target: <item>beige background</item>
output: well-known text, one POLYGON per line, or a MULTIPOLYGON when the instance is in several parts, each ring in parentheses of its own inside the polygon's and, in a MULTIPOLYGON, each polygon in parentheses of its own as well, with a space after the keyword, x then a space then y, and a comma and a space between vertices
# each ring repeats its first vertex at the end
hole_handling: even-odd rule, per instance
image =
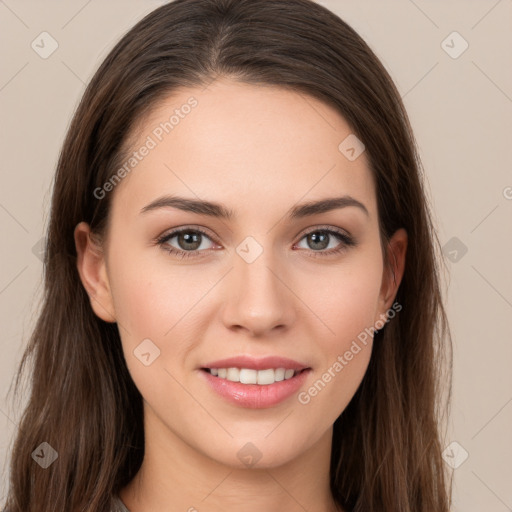
MULTIPOLYGON (((452 445, 447 460, 456 464, 453 512, 499 512, 512 510, 512 373, 510 369, 512 361, 512 140, 512 0, 450 1, 403 0, 391 1, 322 0, 322 4, 333 10, 356 29, 382 60, 396 82, 409 113, 428 178, 427 186, 443 246, 448 243, 446 254, 451 275, 446 300, 454 338, 454 391, 448 445, 455 440, 462 448, 452 445), (452 53, 462 49, 463 40, 452 36, 442 43, 455 30, 470 46, 455 59, 442 48, 449 44, 452 53), (464 449, 470 456, 460 465, 464 449), (462 256, 462 244, 468 249, 462 256)), ((11 407, 6 393, 37 313, 42 266, 36 252, 47 219, 51 181, 60 147, 69 122, 87 81, 117 39, 147 12, 160 5, 163 1, 70 1, 0 0, 0 54, 1 169, 0 214, 1 239, 0 298, 2 329, 0 368, 0 456, 3 468, 0 501, 6 490, 8 452, 19 413, 11 407), (58 42, 57 50, 44 60, 30 46, 44 30, 58 42)))

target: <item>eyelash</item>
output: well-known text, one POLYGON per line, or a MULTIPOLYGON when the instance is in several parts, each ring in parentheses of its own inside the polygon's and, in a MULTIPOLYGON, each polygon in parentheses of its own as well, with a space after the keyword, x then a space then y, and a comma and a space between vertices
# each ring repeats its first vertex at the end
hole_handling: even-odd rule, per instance
MULTIPOLYGON (((331 228, 319 227, 303 234, 299 241, 311 234, 320 232, 335 236, 341 243, 338 248, 327 251, 312 251, 311 257, 327 257, 336 255, 348 249, 357 245, 355 240, 341 231, 331 228)), ((199 253, 206 252, 202 250, 184 251, 165 245, 169 240, 184 232, 200 233, 211 240, 211 236, 201 228, 196 227, 194 228, 182 228, 175 230, 156 239, 155 242, 171 255, 180 256, 181 258, 200 257, 199 253)))

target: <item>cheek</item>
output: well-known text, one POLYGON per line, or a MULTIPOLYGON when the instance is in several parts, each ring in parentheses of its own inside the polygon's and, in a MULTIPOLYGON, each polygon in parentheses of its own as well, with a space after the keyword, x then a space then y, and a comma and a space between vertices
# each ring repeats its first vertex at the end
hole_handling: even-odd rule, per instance
POLYGON ((320 340, 325 340, 325 347, 327 352, 341 349, 366 328, 373 326, 379 305, 379 298, 382 280, 383 265, 378 249, 371 249, 353 254, 337 267, 323 268, 304 281, 303 296, 307 298, 307 304, 310 308, 324 323, 330 336, 322 336, 320 340))
POLYGON ((188 268, 167 261, 165 252, 159 248, 135 247, 121 249, 113 243, 110 255, 110 279, 115 310, 117 319, 123 324, 131 342, 135 343, 139 340, 152 337, 161 340, 187 312, 191 305, 199 299, 201 290, 208 285, 199 279, 199 272, 193 272, 193 267, 188 268))
POLYGON ((142 376, 153 375, 155 367, 160 366, 163 360, 170 355, 164 345, 164 341, 172 336, 172 328, 183 314, 182 293, 176 290, 176 283, 172 276, 165 279, 160 269, 149 257, 153 251, 123 246, 123 250, 119 250, 119 245, 112 244, 109 256, 110 271, 109 276, 115 312, 127 365, 139 389, 143 382, 138 382, 142 376), (149 363, 149 368, 144 364, 149 363))
POLYGON ((299 398, 299 402, 307 407, 311 413, 320 415, 327 414, 329 421, 334 421, 349 403, 365 375, 371 355, 373 338, 373 330, 382 279, 382 264, 379 249, 360 253, 356 257, 349 259, 335 271, 317 273, 315 279, 310 280, 309 289, 314 291, 308 295, 308 305, 322 321, 319 325, 316 337, 318 349, 322 356, 322 363, 315 373, 315 379, 299 398), (316 282, 316 288, 311 286, 316 282), (317 335, 321 330, 323 335, 317 335))
MULTIPOLYGON (((197 287, 183 290, 181 285, 183 281, 169 266, 164 273, 163 265, 156 265, 154 260, 133 254, 133 258, 118 258, 119 265, 112 269, 111 280, 115 311, 127 366, 132 378, 143 397, 154 405, 160 400, 168 404, 170 390, 176 384, 169 372, 174 373, 174 365, 186 357, 187 346, 178 342, 181 336, 187 312, 198 299, 194 296, 201 291, 197 287)), ((179 394, 180 390, 176 388, 173 392, 179 394)))
POLYGON ((181 310, 180 303, 180 294, 176 293, 176 288, 167 290, 168 285, 166 281, 155 281, 150 269, 143 272, 138 268, 134 270, 124 265, 117 270, 117 276, 113 280, 113 291, 115 312, 119 323, 125 328, 132 342, 136 342, 140 338, 151 338, 160 339, 172 326, 175 321, 176 311, 181 310))
MULTIPOLYGON (((197 324, 194 319, 206 317, 205 309, 208 303, 208 293, 219 279, 212 272, 193 266, 180 265, 166 260, 167 254, 157 248, 153 250, 146 249, 127 251, 131 254, 122 254, 113 247, 111 254, 111 267, 110 278, 115 311, 127 363, 136 381, 141 369, 140 361, 135 358, 143 341, 149 339, 157 347, 154 352, 158 354, 157 366, 162 366, 170 370, 186 360, 188 352, 194 348, 197 342, 185 341, 199 339, 195 331, 197 324)), ((215 307, 208 310, 215 311, 215 307)))

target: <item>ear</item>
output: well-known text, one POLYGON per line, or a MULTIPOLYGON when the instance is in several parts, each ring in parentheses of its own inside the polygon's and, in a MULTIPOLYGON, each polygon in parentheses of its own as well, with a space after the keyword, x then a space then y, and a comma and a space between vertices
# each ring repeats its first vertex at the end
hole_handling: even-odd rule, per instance
POLYGON ((112 297, 106 266, 104 251, 98 240, 95 239, 87 223, 81 222, 75 228, 74 233, 75 245, 77 253, 77 266, 81 281, 89 297, 92 309, 97 316, 107 322, 114 322, 116 321, 112 297))
MULTIPOLYGON (((386 313, 391 307, 395 298, 404 273, 408 237, 405 229, 401 228, 395 232, 389 241, 386 248, 387 257, 389 264, 385 265, 383 272, 383 276, 379 297, 378 314, 387 316, 386 313)), ((375 321, 382 318, 380 315, 375 321)))

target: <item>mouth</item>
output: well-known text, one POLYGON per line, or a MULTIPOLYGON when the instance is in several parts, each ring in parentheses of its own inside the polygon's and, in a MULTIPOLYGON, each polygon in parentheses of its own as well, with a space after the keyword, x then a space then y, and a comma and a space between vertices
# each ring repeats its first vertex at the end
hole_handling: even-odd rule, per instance
POLYGON ((229 367, 225 368, 203 367, 198 369, 199 374, 214 393, 233 405, 250 409, 265 409, 276 407, 282 403, 285 403, 305 385, 312 368, 266 368, 259 370, 248 368, 229 367))
POLYGON ((298 375, 312 369, 310 368, 295 369, 277 368, 271 368, 259 370, 244 368, 231 367, 227 368, 201 368, 202 371, 208 373, 214 377, 232 382, 243 384, 270 385, 275 383, 292 379, 298 375))

